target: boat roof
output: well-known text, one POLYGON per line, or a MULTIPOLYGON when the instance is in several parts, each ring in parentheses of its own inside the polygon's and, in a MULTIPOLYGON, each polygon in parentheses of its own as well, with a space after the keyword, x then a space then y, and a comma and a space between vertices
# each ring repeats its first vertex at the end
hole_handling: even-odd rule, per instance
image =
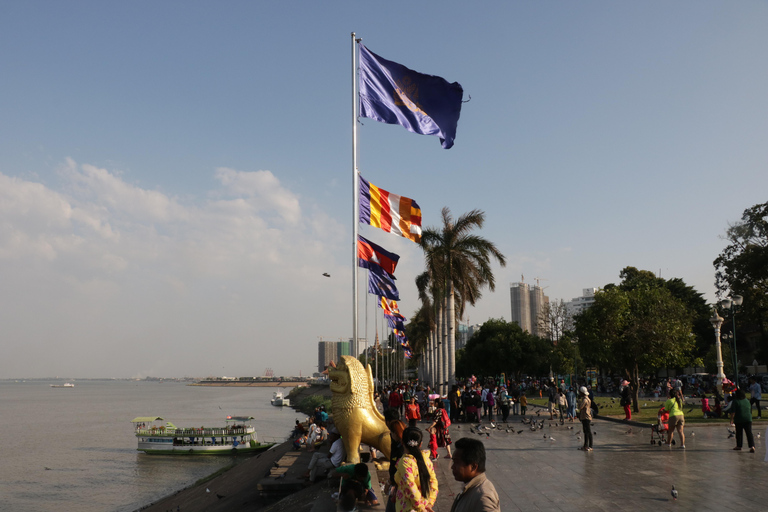
POLYGON ((162 417, 154 416, 143 416, 145 417, 139 416, 130 421, 133 423, 142 423, 158 421, 162 421, 163 419, 162 417))
POLYGON ((243 422, 254 419, 254 417, 250 416, 228 416, 226 420, 227 421, 243 421, 243 422))

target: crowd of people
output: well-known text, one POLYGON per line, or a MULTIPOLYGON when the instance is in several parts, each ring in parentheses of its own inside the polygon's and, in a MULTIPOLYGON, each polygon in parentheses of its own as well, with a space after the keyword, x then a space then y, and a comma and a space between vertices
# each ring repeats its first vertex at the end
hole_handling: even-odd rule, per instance
MULTIPOLYGON (((580 450, 593 451, 592 421, 598 410, 591 385, 570 386, 555 380, 498 381, 490 379, 483 381, 473 378, 453 385, 446 397, 441 396, 427 385, 395 384, 375 394, 375 404, 385 419, 391 438, 389 477, 383 491, 387 511, 431 511, 439 491, 433 465, 444 448, 446 458, 451 460, 454 479, 465 484, 464 491, 457 496, 451 511, 476 510, 499 511, 498 495, 485 474, 485 449, 481 440, 464 437, 453 443, 450 430, 452 423, 508 422, 511 415, 526 415, 529 395, 545 398, 550 420, 582 423, 583 441, 580 450)), ((319 444, 327 443, 331 450, 314 452, 305 476, 312 482, 325 473, 343 480, 339 499, 343 509, 352 510, 359 499, 372 506, 380 502, 371 486, 367 466, 363 464, 344 466, 344 447, 337 430, 328 424, 328 414, 319 406, 306 425, 296 422, 294 447, 307 446, 311 452, 319 444)), ((713 405, 704 392, 700 393, 702 411, 705 417, 730 416, 737 443, 735 450, 741 450, 744 436, 751 451, 755 451, 751 428, 753 404, 761 416, 759 383, 751 379, 750 386, 751 399, 747 399, 744 391, 734 389, 723 398, 715 392, 713 405)), ((659 411, 659 426, 663 425, 663 439, 670 448, 678 439, 681 448, 685 448, 684 383, 675 378, 657 382, 652 391, 655 397, 662 393, 668 397, 659 411)), ((631 420, 631 391, 627 381, 618 381, 616 389, 627 420, 631 420)))

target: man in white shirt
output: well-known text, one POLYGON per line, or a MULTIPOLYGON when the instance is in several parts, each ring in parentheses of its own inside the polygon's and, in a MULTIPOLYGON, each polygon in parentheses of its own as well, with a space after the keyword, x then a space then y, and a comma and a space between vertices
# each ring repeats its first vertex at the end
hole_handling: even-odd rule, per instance
POLYGON ((319 473, 324 475, 331 469, 339 467, 345 458, 345 449, 339 433, 337 429, 334 427, 328 431, 328 439, 331 444, 330 452, 326 453, 318 452, 314 453, 308 467, 308 471, 305 475, 311 482, 315 482, 319 473))

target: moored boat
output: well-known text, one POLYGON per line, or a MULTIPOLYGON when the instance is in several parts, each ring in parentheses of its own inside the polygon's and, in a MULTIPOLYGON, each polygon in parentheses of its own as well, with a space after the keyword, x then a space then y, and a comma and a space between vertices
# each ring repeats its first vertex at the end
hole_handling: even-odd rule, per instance
POLYGON ((244 416, 227 416, 225 427, 178 428, 172 422, 167 422, 163 425, 157 423, 164 421, 162 417, 152 416, 134 418, 135 432, 138 442, 138 451, 142 451, 148 454, 163 454, 228 455, 260 452, 269 448, 276 443, 259 443, 255 428, 248 423, 254 417, 244 416))
POLYGON ((273 392, 273 397, 271 400, 271 404, 275 406, 290 406, 290 399, 284 397, 283 393, 281 391, 273 392))

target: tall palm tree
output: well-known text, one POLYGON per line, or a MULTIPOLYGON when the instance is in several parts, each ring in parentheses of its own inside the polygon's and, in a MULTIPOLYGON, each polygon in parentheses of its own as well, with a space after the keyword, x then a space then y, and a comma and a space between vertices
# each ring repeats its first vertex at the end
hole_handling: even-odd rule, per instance
POLYGON ((438 281, 442 286, 433 285, 433 289, 442 289, 446 301, 446 356, 441 363, 441 367, 443 391, 447 391, 447 387, 455 382, 455 330, 457 306, 455 298, 459 298, 458 308, 461 316, 466 304, 475 305, 481 296, 481 289, 486 286, 492 291, 495 290, 495 279, 491 267, 491 260, 496 259, 503 268, 506 264, 506 259, 493 243, 471 232, 482 227, 485 219, 485 213, 476 209, 462 215, 454 220, 448 207, 443 207, 442 212, 442 225, 440 229, 429 227, 422 234, 421 245, 424 250, 427 270, 433 282, 438 281))
POLYGON ((428 343, 425 351, 427 356, 426 373, 426 379, 435 384, 440 383, 439 364, 440 359, 438 350, 439 346, 438 342, 440 329, 441 328, 440 321, 441 315, 439 299, 441 295, 435 287, 436 282, 432 277, 431 268, 416 277, 416 284, 423 311, 428 315, 430 330, 428 343))

